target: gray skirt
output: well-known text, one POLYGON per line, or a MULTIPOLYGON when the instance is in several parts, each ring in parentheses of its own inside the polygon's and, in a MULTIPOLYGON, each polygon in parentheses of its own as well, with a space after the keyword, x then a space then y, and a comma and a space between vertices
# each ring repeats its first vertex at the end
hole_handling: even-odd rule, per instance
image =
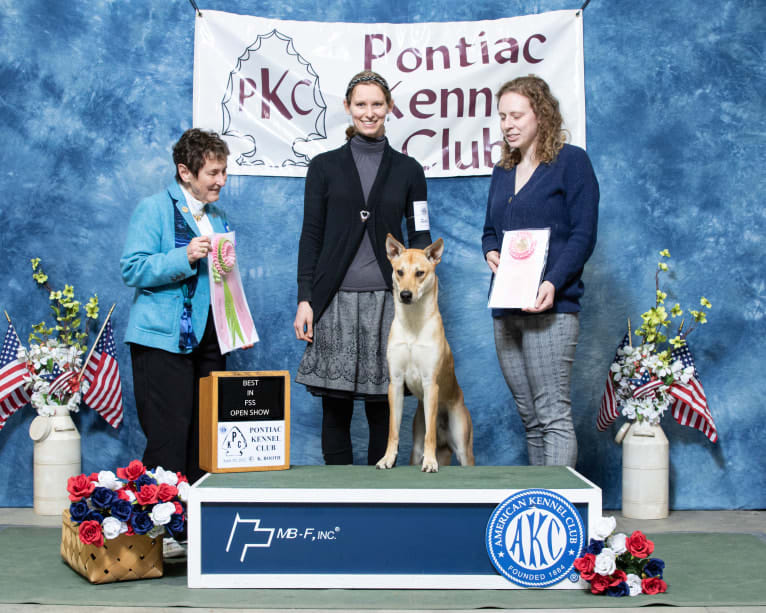
POLYGON ((314 341, 307 344, 295 381, 307 386, 311 393, 319 395, 358 397, 386 397, 389 382, 386 352, 388 337, 394 314, 393 296, 390 291, 352 292, 338 291, 314 328, 314 341))

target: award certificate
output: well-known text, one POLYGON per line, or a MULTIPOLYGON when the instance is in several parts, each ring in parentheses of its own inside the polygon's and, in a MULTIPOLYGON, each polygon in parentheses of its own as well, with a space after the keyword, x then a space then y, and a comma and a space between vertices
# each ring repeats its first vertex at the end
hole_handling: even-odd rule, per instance
POLYGON ((488 306, 490 308, 530 308, 534 306, 546 264, 550 229, 528 229, 508 231, 504 232, 500 255, 499 265, 493 281, 488 306))

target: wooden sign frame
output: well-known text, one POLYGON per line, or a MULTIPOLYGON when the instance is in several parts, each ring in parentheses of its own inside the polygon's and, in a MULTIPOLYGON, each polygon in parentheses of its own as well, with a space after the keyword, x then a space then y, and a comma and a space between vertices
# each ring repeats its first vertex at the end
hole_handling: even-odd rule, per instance
POLYGON ((199 435, 200 467, 207 472, 215 473, 284 470, 290 468, 290 371, 214 371, 207 377, 201 378, 199 384, 199 435), (221 449, 232 450, 231 456, 228 460, 222 457, 221 449))

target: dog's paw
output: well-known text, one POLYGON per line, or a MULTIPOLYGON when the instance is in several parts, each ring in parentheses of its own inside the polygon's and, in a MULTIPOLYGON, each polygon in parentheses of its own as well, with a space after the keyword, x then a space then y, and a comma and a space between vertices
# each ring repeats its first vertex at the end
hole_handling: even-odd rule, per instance
POLYGON ((377 462, 376 467, 378 469, 389 469, 393 468, 395 464, 396 456, 390 457, 385 455, 382 459, 377 462))
POLYGON ((438 462, 434 459, 426 459, 424 458, 421 469, 422 472, 433 473, 438 472, 438 462))

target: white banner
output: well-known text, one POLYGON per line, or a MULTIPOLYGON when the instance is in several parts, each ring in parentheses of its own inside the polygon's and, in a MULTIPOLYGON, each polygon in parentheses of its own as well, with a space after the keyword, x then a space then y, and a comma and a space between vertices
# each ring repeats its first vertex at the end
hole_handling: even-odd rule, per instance
POLYGON ((387 118, 386 134, 392 146, 418 159, 429 178, 489 174, 501 151, 501 135, 494 94, 506 80, 533 73, 547 80, 560 104, 570 142, 585 147, 585 120, 582 18, 573 9, 490 21, 398 24, 369 24, 283 21, 207 10, 196 19, 195 40, 193 125, 221 133, 231 149, 228 170, 231 174, 287 176, 304 176, 311 157, 342 145, 349 120, 342 105, 347 83, 355 73, 369 68, 383 75, 391 87, 395 108, 387 118))

